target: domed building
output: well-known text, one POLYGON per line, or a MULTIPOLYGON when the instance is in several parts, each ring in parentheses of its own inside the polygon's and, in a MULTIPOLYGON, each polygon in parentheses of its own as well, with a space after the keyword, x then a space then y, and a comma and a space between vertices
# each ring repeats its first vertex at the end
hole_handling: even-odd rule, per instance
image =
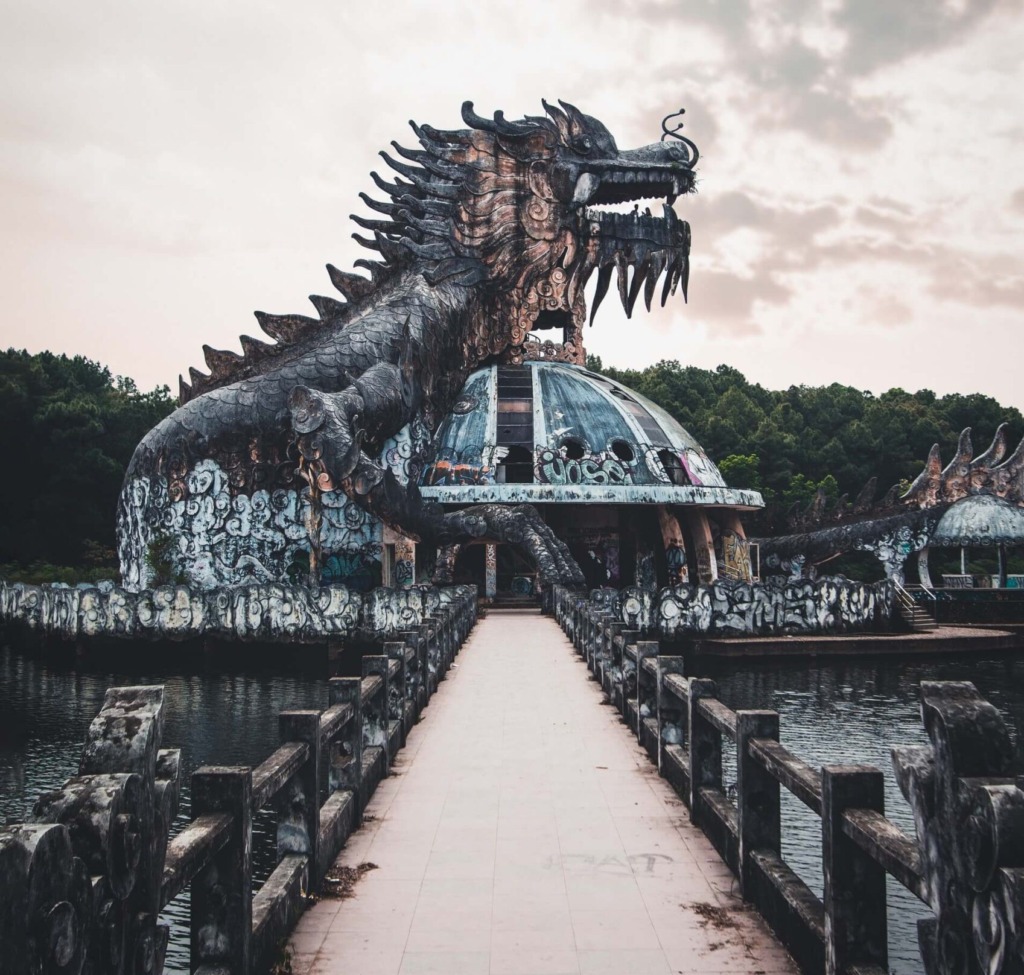
MULTIPOLYGON (((758 492, 727 487, 718 469, 694 438, 666 412, 631 389, 578 365, 560 361, 529 360, 517 365, 491 365, 477 370, 468 379, 453 410, 434 437, 418 482, 423 496, 453 509, 477 503, 530 503, 570 549, 591 587, 640 585, 649 588, 692 582, 710 583, 719 578, 752 579, 751 555, 739 515, 764 505, 758 492)), ((476 584, 487 597, 534 594, 536 586, 535 568, 508 545, 473 544, 454 552, 454 580, 476 584)), ((385 529, 385 579, 396 580, 389 543, 397 544, 399 562, 411 555, 399 539, 390 539, 385 529)), ((407 566, 397 577, 412 575, 407 566)))

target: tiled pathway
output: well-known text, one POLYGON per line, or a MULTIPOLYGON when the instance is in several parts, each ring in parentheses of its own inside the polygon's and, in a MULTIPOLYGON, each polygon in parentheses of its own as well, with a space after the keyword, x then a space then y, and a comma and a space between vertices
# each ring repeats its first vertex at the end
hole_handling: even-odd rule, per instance
POLYGON ((350 900, 323 900, 305 913, 290 942, 295 975, 414 975, 560 975, 564 973, 631 975, 678 972, 796 973, 792 960, 733 891, 732 876, 624 727, 555 623, 539 615, 492 611, 476 627, 398 759, 393 774, 380 785, 368 808, 365 825, 348 840, 341 862, 353 866, 372 861, 350 900))

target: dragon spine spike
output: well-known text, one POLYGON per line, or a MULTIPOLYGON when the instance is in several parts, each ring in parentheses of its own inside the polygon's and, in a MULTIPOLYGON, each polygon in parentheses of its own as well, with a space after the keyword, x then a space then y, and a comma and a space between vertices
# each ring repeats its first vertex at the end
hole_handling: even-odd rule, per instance
POLYGON ((977 469, 984 470, 993 468, 999 464, 1005 455, 1007 447, 1007 434, 1008 422, 1003 422, 998 426, 991 443, 987 450, 973 460, 971 464, 972 471, 977 469))
POLYGON ((929 495, 937 495, 942 469, 940 445, 936 443, 931 446, 924 468, 914 480, 902 498, 906 502, 918 502, 926 505, 929 495))
POLYGON ((414 193, 418 188, 412 184, 400 181, 389 182, 380 177, 376 171, 371 171, 369 175, 377 187, 383 192, 396 199, 405 194, 414 193))
POLYGON ((393 216, 397 208, 397 201, 385 202, 377 201, 364 192, 359 192, 359 197, 368 208, 377 212, 391 216, 393 216))
POLYGON ((336 319, 344 315, 349 309, 347 304, 326 296, 314 295, 310 295, 309 299, 316 309, 321 321, 325 322, 336 319))
POLYGON ((1015 476, 1024 471, 1024 438, 1022 438, 1010 457, 993 469, 993 474, 998 474, 1015 476))
POLYGON ((211 379, 216 380, 232 375, 235 369, 242 361, 242 356, 230 351, 213 349, 210 345, 204 344, 202 349, 207 366, 210 371, 211 379))
POLYGON ((189 374, 191 381, 191 385, 193 389, 204 386, 209 379, 209 375, 203 373, 194 367, 189 367, 189 374))
POLYGON ((361 228, 373 231, 379 231, 383 233, 397 233, 404 230, 404 226, 396 221, 392 220, 387 221, 368 219, 355 214, 350 214, 349 218, 361 228))
POLYGON ((956 453, 944 470, 940 473, 940 479, 943 484, 970 464, 973 454, 973 446, 971 436, 971 427, 966 427, 959 436, 956 453))
POLYGON ((183 405, 191 399, 192 390, 192 386, 186 382, 183 376, 179 374, 179 389, 178 400, 179 406, 183 405))
POLYGON ((860 490, 853 504, 853 509, 855 513, 860 513, 869 510, 875 497, 877 489, 877 477, 871 477, 860 490))
POLYGON ((333 285, 349 302, 354 302, 372 293, 374 283, 362 276, 342 271, 331 264, 327 264, 326 267, 333 285))
POLYGON ((290 315, 277 316, 258 311, 253 313, 262 331, 277 342, 283 344, 289 344, 295 341, 310 329, 319 327, 320 321, 306 316, 290 315))

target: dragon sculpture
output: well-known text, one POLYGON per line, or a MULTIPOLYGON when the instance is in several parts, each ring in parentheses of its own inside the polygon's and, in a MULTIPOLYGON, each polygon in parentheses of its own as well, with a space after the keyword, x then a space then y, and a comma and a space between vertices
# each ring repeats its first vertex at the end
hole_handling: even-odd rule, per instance
MULTIPOLYGON (((881 499, 876 500, 877 479, 870 479, 852 503, 843 495, 830 509, 822 488, 804 511, 796 504, 787 518, 792 534, 756 539, 766 571, 788 570, 794 576, 802 575, 814 565, 825 565, 832 559, 852 550, 875 554, 889 577, 903 583, 904 564, 910 555, 919 552, 919 571, 928 586, 927 548, 936 542, 939 524, 950 509, 969 500, 982 500, 986 507, 983 518, 991 527, 981 529, 991 536, 974 538, 975 544, 995 544, 999 541, 997 524, 1016 508, 1024 524, 1024 440, 1008 455, 1008 423, 1001 424, 988 448, 975 457, 970 427, 961 432, 955 453, 949 463, 943 466, 939 444, 933 444, 923 469, 903 493, 899 484, 892 486, 881 499)), ((951 545, 955 539, 938 542, 951 545)))
POLYGON ((319 317, 255 314, 273 344, 241 336, 242 355, 204 347, 209 374, 190 370, 190 382, 180 381, 180 407, 142 439, 129 466, 118 511, 119 554, 126 586, 141 589, 162 569, 201 586, 238 579, 218 571, 217 562, 248 569, 258 579, 282 574, 248 551, 249 539, 305 536, 315 579, 323 524, 342 503, 350 523, 368 513, 406 536, 442 549, 480 538, 513 544, 535 560, 542 581, 580 584, 583 577, 567 549, 530 506, 479 505, 448 513, 420 498, 413 475, 405 486, 380 455, 409 424, 430 434, 451 409, 470 371, 488 361, 520 362, 540 348, 568 361, 581 361, 586 283, 598 272, 591 321, 613 278, 628 316, 642 291, 648 310, 662 276, 661 304, 688 280, 689 226, 670 207, 676 197, 694 190, 697 147, 665 123, 660 143, 621 151, 605 126, 568 103, 544 104, 546 115, 515 120, 480 117, 466 101, 461 112, 467 129, 444 131, 411 122, 421 148, 381 154, 399 178, 371 177, 386 199, 361 196, 376 218, 352 217, 370 236, 353 235, 378 258, 356 262, 369 276, 327 268, 342 298, 310 297, 319 317), (654 198, 666 200, 662 214, 600 210, 604 206, 654 198), (532 331, 562 327, 565 343, 536 342, 532 331), (191 535, 180 532, 182 519, 191 519, 191 535))

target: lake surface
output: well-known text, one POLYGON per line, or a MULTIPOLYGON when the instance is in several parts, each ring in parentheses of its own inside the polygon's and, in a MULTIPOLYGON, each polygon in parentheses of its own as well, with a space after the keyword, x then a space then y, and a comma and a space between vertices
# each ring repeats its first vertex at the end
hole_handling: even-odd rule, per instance
MULTIPOLYGON (((277 713, 288 708, 326 708, 326 680, 308 675, 268 672, 245 675, 203 669, 200 663, 178 669, 147 662, 170 649, 140 644, 138 661, 115 669, 85 669, 25 655, 0 646, 0 822, 23 820, 40 792, 58 787, 76 771, 87 726, 100 708, 106 687, 119 684, 160 683, 165 685, 165 746, 182 748, 182 804, 176 830, 189 820, 189 775, 203 764, 258 765, 277 745, 277 713)), ((1005 655, 980 658, 943 657, 900 662, 893 660, 786 662, 702 662, 690 671, 718 679, 721 698, 732 708, 773 708, 781 713, 781 741, 811 764, 864 763, 876 765, 886 773, 886 814, 913 835, 911 813, 894 785, 889 750, 893 745, 925 743, 918 712, 918 682, 923 679, 973 680, 1017 727, 1024 712, 1024 662, 1005 655)), ((820 821, 783 790, 784 856, 812 888, 821 893, 820 821)), ((890 968, 899 975, 920 973, 915 921, 927 913, 921 904, 898 884, 889 881, 890 968)), ((173 929, 166 971, 188 971, 188 899, 183 895, 166 912, 173 929)), ((274 865, 273 821, 263 814, 254 823, 254 858, 258 881, 263 879, 274 865)), ((735 760, 726 756, 726 784, 735 782, 735 760)))

